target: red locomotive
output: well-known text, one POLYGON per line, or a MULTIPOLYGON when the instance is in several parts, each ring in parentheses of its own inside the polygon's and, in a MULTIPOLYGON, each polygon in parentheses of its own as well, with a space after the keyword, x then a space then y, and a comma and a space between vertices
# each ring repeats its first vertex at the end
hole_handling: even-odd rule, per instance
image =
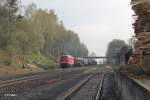
POLYGON ((75 61, 74 62, 74 57, 70 55, 63 55, 62 57, 61 55, 60 62, 60 66, 63 68, 72 67, 73 66, 75 61))

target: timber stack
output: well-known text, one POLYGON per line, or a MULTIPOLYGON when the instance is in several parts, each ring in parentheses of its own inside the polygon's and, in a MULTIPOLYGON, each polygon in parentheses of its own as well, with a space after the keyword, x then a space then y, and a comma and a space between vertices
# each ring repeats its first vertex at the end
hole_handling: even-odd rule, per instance
POLYGON ((136 42, 135 47, 135 51, 134 49, 132 57, 130 63, 132 65, 138 66, 137 67, 139 68, 146 69, 150 70, 150 0, 131 0, 132 7, 133 11, 134 9, 135 15, 132 16, 134 16, 136 20, 134 24, 133 23, 133 27, 135 31, 136 42))
POLYGON ((135 42, 134 49, 132 52, 132 55, 129 60, 129 65, 121 68, 120 71, 121 73, 126 75, 134 81, 146 89, 150 91, 150 0, 131 0, 132 9, 134 10, 135 14, 133 15, 135 19, 135 23, 133 25, 136 40, 135 38, 135 42))

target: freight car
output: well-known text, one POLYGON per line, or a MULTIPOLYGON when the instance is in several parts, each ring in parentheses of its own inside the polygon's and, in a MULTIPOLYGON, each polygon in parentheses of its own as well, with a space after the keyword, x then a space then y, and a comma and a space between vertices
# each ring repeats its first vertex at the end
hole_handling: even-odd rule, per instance
POLYGON ((75 64, 76 68, 78 66, 82 67, 80 66, 84 66, 84 60, 85 59, 81 58, 76 57, 75 60, 75 64))
POLYGON ((85 59, 84 57, 84 65, 87 66, 88 64, 88 59, 85 59))
POLYGON ((87 66, 89 64, 88 59, 84 58, 77 58, 79 57, 75 58, 75 66, 81 66, 79 67, 83 66, 87 66))
POLYGON ((73 56, 69 55, 62 55, 60 59, 60 64, 61 68, 66 68, 73 67, 75 63, 75 60, 73 56))
POLYGON ((88 59, 88 65, 97 65, 97 61, 94 59, 88 59))

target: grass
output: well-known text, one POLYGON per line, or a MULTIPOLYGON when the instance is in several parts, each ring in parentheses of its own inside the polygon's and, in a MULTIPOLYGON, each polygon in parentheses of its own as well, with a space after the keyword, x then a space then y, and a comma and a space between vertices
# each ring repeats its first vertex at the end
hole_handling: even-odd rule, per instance
POLYGON ((26 56, 26 59, 27 63, 31 63, 36 62, 41 63, 50 64, 50 62, 47 58, 43 56, 39 53, 33 53, 31 54, 26 56))
POLYGON ((33 53, 25 56, 26 61, 27 65, 23 70, 22 66, 23 65, 19 63, 20 61, 17 57, 15 58, 14 56, 13 61, 11 66, 6 66, 5 61, 6 63, 6 55, 4 51, 0 50, 0 76, 11 75, 15 75, 28 73, 37 72, 48 70, 53 69, 53 65, 56 65, 56 62, 52 60, 50 60, 42 55, 43 54, 37 53, 33 53), (46 67, 44 66, 41 65, 46 65, 46 67), (35 64, 36 63, 38 64, 35 64))
POLYGON ((0 65, 0 76, 13 75, 23 74, 28 73, 36 72, 45 71, 43 69, 36 66, 32 65, 32 67, 23 69, 22 67, 18 66, 8 66, 0 65))

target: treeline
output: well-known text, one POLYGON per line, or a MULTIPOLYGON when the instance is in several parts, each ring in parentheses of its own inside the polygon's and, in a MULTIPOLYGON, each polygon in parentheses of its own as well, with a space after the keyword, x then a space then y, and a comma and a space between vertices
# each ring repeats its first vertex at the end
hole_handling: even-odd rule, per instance
POLYGON ((37 8, 35 4, 31 4, 23 10, 24 14, 20 13, 20 6, 18 0, 1 0, 0 3, 0 57, 1 63, 5 64, 10 65, 17 62, 18 63, 23 64, 23 67, 26 63, 30 63, 35 62, 40 63, 41 60, 46 61, 50 63, 49 61, 53 61, 57 62, 59 58, 62 54, 70 54, 74 56, 87 56, 88 54, 88 50, 86 46, 82 43, 81 43, 79 38, 77 34, 75 32, 66 29, 61 21, 59 21, 57 16, 53 10, 45 10, 37 8))

